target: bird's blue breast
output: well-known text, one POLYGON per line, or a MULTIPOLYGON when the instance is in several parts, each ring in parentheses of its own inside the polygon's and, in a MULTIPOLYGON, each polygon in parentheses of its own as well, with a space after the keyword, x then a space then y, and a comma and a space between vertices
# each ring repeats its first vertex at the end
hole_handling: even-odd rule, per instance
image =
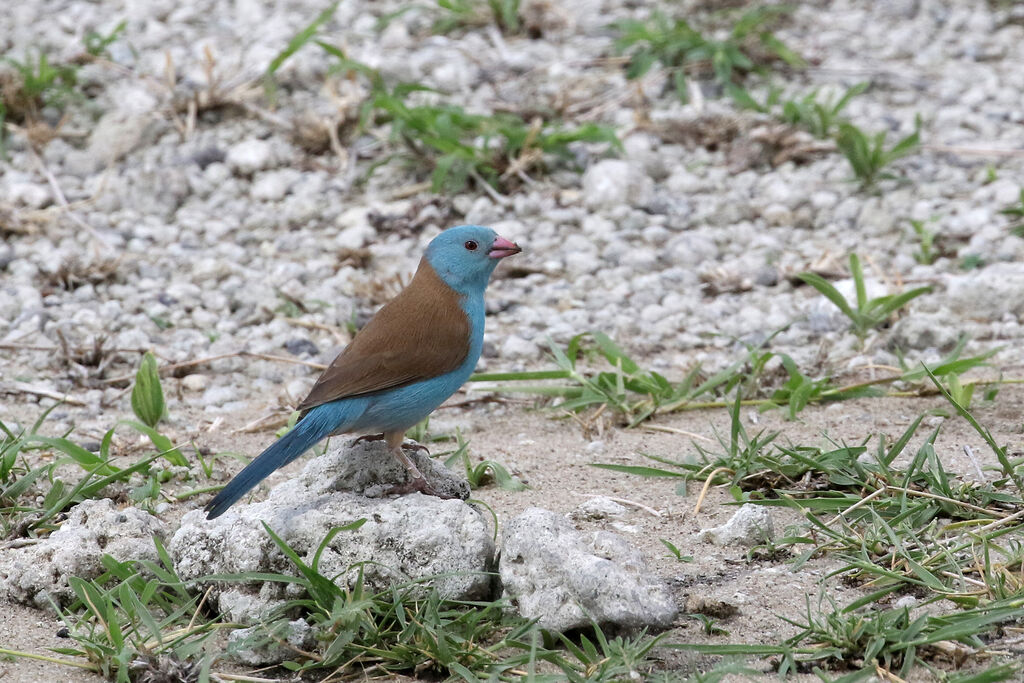
POLYGON ((362 397, 345 399, 345 403, 354 402, 366 403, 361 415, 347 431, 381 432, 406 430, 424 419, 465 383, 473 372, 481 354, 483 344, 485 308, 482 293, 461 297, 460 306, 467 315, 470 325, 470 343, 466 357, 460 365, 452 371, 398 388, 383 391, 362 397))

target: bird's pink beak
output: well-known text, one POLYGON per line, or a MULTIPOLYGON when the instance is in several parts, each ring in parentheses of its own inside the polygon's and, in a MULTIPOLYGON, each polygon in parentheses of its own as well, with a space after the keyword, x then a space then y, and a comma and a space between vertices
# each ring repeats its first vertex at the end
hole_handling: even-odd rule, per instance
POLYGON ((521 252, 521 248, 517 244, 502 237, 498 236, 495 240, 488 254, 489 258, 501 259, 521 252))

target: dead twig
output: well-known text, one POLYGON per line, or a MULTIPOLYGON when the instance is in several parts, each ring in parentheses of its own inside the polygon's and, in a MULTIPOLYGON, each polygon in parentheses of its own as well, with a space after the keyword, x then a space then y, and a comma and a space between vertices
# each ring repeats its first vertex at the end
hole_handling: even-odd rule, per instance
POLYGON ((471 169, 468 174, 478 185, 482 189, 496 202, 501 205, 506 207, 512 205, 512 200, 507 196, 500 193, 496 190, 484 179, 483 179, 475 169, 471 169))
POLYGON ((264 415, 233 431, 233 433, 251 433, 261 431, 268 426, 277 427, 287 425, 287 416, 278 409, 272 412, 264 415))
POLYGON ((91 226, 84 221, 74 212, 56 178, 44 161, 30 145, 29 152, 40 171, 47 180, 59 205, 66 215, 77 225, 82 228, 105 249, 111 249, 110 244, 91 226))
POLYGON ((646 431, 660 432, 676 434, 686 436, 692 439, 698 439, 710 443, 714 440, 696 433, 676 428, 659 425, 646 425, 642 428, 646 431))
POLYGON ((86 405, 84 401, 49 389, 44 387, 23 382, 12 381, 8 382, 0 382, 0 393, 15 394, 26 394, 40 397, 53 399, 70 405, 81 406, 86 405))
POLYGON ((428 181, 424 181, 419 183, 415 183, 396 190, 389 195, 388 199, 392 201, 402 199, 408 198, 429 190, 432 188, 432 182, 428 181))
POLYGON ((725 467, 719 467, 711 471, 711 472, 706 479, 697 500, 694 509, 694 515, 698 514, 705 498, 712 484, 713 479, 721 472, 728 472, 733 471, 729 468, 725 467))
POLYGON ((1019 148, 1009 149, 1003 149, 991 147, 951 146, 936 144, 923 144, 921 149, 942 153, 964 156, 985 156, 1008 157, 1024 157, 1024 149, 1019 148))
POLYGON ((284 317, 285 321, 294 325, 311 329, 315 329, 327 332, 333 335, 340 343, 348 343, 351 339, 352 335, 349 334, 341 328, 313 321, 308 321, 296 318, 284 317))
POLYGON ((590 498, 602 497, 615 502, 626 505, 638 508, 648 513, 653 516, 658 518, 662 517, 662 513, 659 511, 644 504, 634 501, 628 499, 610 496, 598 493, 588 493, 571 491, 572 494, 580 496, 586 496, 590 498))
MULTIPOLYGON (((159 367, 160 374, 164 374, 181 369, 202 365, 225 359, 241 357, 302 365, 319 370, 324 370, 327 366, 323 364, 287 357, 244 351, 238 351, 165 365, 159 367)), ((131 380, 135 377, 135 373, 102 380, 106 383, 113 384, 131 380)))
POLYGON ((979 479, 982 482, 986 481, 985 475, 978 461, 969 445, 963 445, 963 451, 972 464, 979 479))

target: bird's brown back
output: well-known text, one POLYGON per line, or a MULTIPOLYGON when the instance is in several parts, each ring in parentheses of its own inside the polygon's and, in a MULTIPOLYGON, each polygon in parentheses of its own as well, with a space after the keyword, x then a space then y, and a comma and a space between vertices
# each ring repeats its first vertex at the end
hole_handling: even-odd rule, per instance
POLYGON ((427 260, 423 259, 410 283, 393 299, 385 304, 320 376, 308 395, 297 407, 301 412, 332 401, 398 387, 444 374, 456 369, 468 356, 470 344, 470 325, 468 317, 460 305, 460 296, 440 278, 427 260))

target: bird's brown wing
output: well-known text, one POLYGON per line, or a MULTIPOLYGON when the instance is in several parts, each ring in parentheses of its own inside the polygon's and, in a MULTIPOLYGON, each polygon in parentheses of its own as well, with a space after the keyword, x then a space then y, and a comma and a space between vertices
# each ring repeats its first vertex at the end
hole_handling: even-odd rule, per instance
POLYGON ((461 307, 459 294, 443 282, 424 258, 410 284, 376 314, 323 373, 297 409, 304 412, 316 406, 340 399, 402 386, 449 372, 457 368, 468 356, 470 341, 470 324, 467 316, 461 307))

